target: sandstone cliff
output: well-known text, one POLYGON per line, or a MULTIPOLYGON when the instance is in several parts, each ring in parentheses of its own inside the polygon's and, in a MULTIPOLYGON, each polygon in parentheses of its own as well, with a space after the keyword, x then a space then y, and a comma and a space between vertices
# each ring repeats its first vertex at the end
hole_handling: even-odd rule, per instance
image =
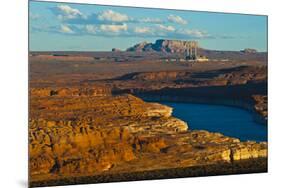
POLYGON ((267 143, 241 142, 237 139, 224 136, 218 133, 212 133, 205 131, 189 131, 186 123, 171 116, 172 108, 155 103, 147 103, 140 99, 131 95, 109 96, 86 96, 58 95, 42 96, 33 96, 31 102, 29 133, 29 158, 31 181, 35 183, 64 178, 70 178, 82 176, 92 176, 110 173, 117 174, 125 172, 133 172, 205 165, 224 161, 230 163, 236 160, 267 157, 267 143))

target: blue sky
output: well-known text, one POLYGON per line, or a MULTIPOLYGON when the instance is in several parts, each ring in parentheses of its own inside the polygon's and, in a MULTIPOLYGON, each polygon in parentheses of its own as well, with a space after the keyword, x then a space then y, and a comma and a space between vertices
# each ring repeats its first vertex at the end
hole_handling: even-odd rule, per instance
POLYGON ((226 50, 240 50, 246 48, 254 48, 260 51, 267 51, 267 17, 263 16, 202 12, 136 8, 78 4, 30 1, 30 13, 29 11, 30 51, 53 51, 57 50, 62 51, 108 51, 114 48, 125 49, 137 43, 144 41, 153 42, 158 39, 198 40, 200 46, 207 49, 226 50))

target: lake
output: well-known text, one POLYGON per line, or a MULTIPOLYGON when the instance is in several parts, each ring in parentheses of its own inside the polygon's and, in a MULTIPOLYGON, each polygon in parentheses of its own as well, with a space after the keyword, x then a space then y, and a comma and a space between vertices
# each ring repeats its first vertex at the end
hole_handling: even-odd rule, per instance
POLYGON ((246 110, 240 108, 220 105, 197 104, 185 103, 163 102, 160 103, 168 106, 173 107, 173 116, 187 122, 190 130, 207 130, 211 132, 218 132, 223 134, 227 136, 239 138, 242 141, 250 140, 257 141, 267 141, 267 126, 255 122, 252 113, 246 110))

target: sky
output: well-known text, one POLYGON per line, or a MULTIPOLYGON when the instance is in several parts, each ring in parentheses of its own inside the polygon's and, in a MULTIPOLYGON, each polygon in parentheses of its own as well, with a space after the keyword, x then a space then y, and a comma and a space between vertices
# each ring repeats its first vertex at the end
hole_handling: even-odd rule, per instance
POLYGON ((158 9, 139 8, 80 4, 48 2, 30 1, 29 14, 29 43, 31 51, 111 51, 112 48, 125 49, 143 41, 150 42, 154 42, 158 39, 189 40, 195 40, 199 42, 199 46, 203 48, 217 50, 241 50, 245 48, 253 48, 259 51, 267 51, 267 17, 258 15, 227 14, 223 13, 158 9))

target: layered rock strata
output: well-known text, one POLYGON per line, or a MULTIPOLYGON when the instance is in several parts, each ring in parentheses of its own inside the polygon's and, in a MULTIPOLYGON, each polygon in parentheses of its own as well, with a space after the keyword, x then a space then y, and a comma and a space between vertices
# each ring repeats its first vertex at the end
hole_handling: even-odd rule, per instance
POLYGON ((29 143, 29 160, 31 185, 41 185, 40 182, 45 185, 50 181, 85 176, 96 176, 110 174, 130 173, 150 171, 173 168, 196 167, 224 162, 231 164, 235 161, 267 157, 267 143, 241 142, 237 139, 228 137, 218 133, 212 133, 205 131, 189 131, 186 123, 171 116, 173 108, 155 103, 148 103, 131 95, 105 96, 90 96, 55 95, 47 96, 43 94, 31 96, 30 106, 29 143))
POLYGON ((200 71, 196 72, 192 71, 169 71, 147 72, 140 72, 127 74, 112 80, 111 81, 115 86, 111 92, 115 94, 126 93, 130 93, 147 100, 160 101, 188 102, 227 105, 244 108, 252 112, 253 112, 255 120, 263 124, 267 124, 267 66, 240 66, 238 67, 208 71, 200 71))

